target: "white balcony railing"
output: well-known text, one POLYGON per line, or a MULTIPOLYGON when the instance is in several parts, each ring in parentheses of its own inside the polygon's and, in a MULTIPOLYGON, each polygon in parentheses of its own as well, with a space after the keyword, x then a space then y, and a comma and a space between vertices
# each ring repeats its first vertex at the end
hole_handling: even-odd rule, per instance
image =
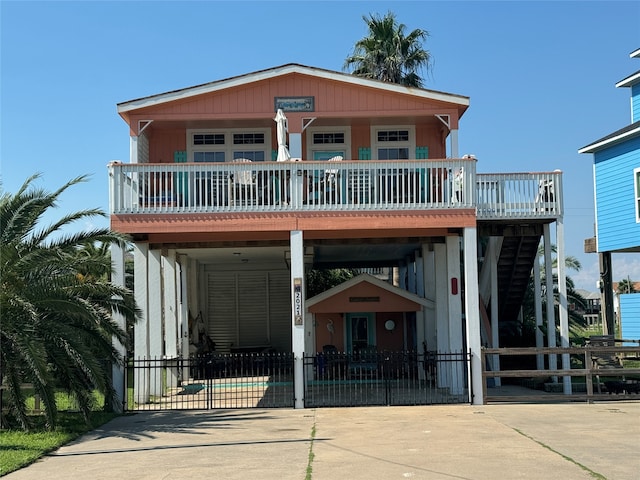
POLYGON ((478 208, 479 218, 534 216, 556 216, 560 214, 560 173, 535 174, 477 175, 475 159, 448 160, 300 162, 190 163, 160 164, 126 164, 114 162, 109 165, 110 185, 110 214, 193 213, 364 210, 394 210, 478 208), (541 197, 542 185, 547 185, 547 197, 541 197))

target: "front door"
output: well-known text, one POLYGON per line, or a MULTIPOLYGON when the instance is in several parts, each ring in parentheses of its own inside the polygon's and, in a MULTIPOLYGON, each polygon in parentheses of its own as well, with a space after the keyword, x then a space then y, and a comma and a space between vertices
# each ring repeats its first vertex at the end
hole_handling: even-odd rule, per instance
POLYGON ((374 315, 373 313, 349 313, 347 316, 346 326, 347 324, 347 350, 352 352, 370 346, 376 346, 374 315))

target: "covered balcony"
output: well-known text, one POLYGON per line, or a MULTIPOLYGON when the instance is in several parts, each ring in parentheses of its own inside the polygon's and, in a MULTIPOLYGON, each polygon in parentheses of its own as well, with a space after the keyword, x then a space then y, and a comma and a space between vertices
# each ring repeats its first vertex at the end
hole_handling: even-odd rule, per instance
POLYGON ((109 164, 110 200, 110 213, 114 215, 160 214, 294 212, 299 211, 376 211, 476 209, 477 221, 521 221, 536 220, 543 223, 552 221, 562 215, 562 172, 483 174, 476 173, 476 159, 444 159, 440 160, 252 162, 246 161, 222 163, 127 164, 115 162, 109 164))

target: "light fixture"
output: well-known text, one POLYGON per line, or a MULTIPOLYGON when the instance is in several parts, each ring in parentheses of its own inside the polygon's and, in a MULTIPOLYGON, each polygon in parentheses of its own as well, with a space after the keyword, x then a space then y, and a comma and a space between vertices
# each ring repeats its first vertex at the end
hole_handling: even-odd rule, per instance
MULTIPOLYGON (((314 254, 313 251, 313 247, 305 247, 305 249, 303 257, 303 261, 305 266, 309 266, 313 265, 314 254)), ((291 267, 291 252, 288 250, 284 252, 284 257, 285 263, 288 269, 292 268, 291 267)))
POLYGON ((395 322, 392 320, 390 319, 386 321, 384 325, 385 325, 385 329, 390 332, 392 332, 395 328, 395 322))

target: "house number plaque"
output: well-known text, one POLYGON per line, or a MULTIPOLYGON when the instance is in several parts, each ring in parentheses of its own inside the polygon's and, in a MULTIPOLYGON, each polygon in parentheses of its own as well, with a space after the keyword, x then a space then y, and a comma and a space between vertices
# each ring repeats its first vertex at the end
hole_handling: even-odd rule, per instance
POLYGON ((293 279, 294 287, 293 303, 294 311, 294 325, 303 325, 303 321, 302 308, 303 310, 302 301, 302 278, 297 277, 293 279))

